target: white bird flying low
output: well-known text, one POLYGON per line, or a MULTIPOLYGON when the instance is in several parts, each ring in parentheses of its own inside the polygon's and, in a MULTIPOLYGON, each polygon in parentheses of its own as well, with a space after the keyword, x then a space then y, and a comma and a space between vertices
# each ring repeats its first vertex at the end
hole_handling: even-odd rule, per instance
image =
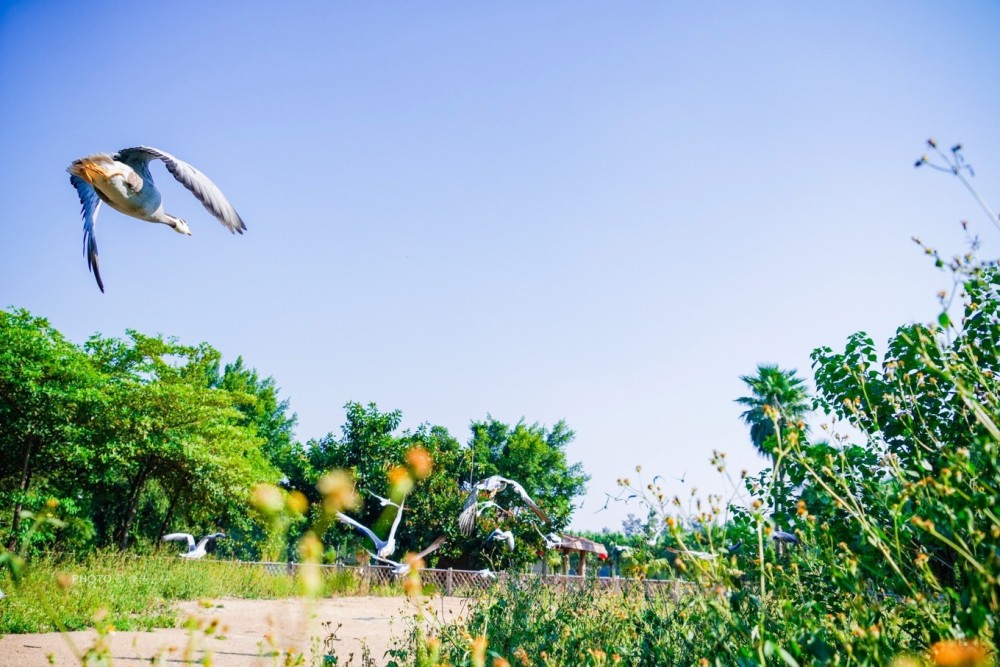
POLYGON ((531 510, 546 523, 550 523, 549 518, 532 499, 521 484, 498 475, 494 475, 474 484, 463 506, 463 510, 459 518, 459 523, 462 533, 468 536, 475 532, 475 526, 479 513, 479 506, 485 504, 478 501, 480 493, 485 493, 488 501, 492 501, 497 494, 509 486, 515 490, 531 510))
POLYGON ((396 545, 395 538, 395 534, 401 520, 405 498, 397 506, 396 514, 387 537, 385 540, 380 539, 372 530, 346 515, 337 511, 336 517, 341 521, 354 527, 365 534, 373 541, 376 551, 377 557, 381 559, 386 558, 394 553, 396 545))
POLYGON ((168 541, 186 541, 188 546, 187 552, 179 554, 181 558, 194 559, 202 558, 207 553, 206 549, 208 542, 227 536, 220 532, 204 536, 196 545, 194 536, 186 533, 175 533, 164 535, 161 540, 168 541))
POLYGON ((113 155, 102 153, 90 155, 76 160, 67 168, 71 183, 76 189, 81 203, 81 212, 84 222, 84 250, 88 264, 102 292, 104 287, 99 268, 95 226, 101 202, 126 215, 149 222, 165 224, 182 234, 192 235, 187 222, 164 211, 160 193, 154 183, 149 170, 149 162, 155 158, 163 161, 168 171, 196 197, 230 232, 242 234, 246 226, 234 208, 215 184, 197 169, 167 153, 154 148, 141 146, 121 150, 113 155))
POLYGON ((401 506, 394 502, 389 498, 383 497, 370 491, 365 490, 365 493, 367 493, 379 501, 381 507, 391 506, 399 508, 401 506))
POLYGON ((398 576, 406 576, 411 570, 413 563, 429 555, 441 547, 447 540, 446 536, 440 536, 429 546, 420 552, 409 557, 405 563, 400 563, 384 557, 381 557, 375 554, 370 554, 376 559, 392 566, 392 572, 398 576))
POLYGON ((508 550, 514 550, 515 546, 515 538, 511 530, 502 531, 499 529, 495 529, 487 538, 488 541, 504 541, 508 550))
POLYGON ((533 520, 532 525, 537 533, 541 536, 545 544, 546 549, 551 550, 562 546, 563 537, 558 534, 553 532, 544 535, 533 520))

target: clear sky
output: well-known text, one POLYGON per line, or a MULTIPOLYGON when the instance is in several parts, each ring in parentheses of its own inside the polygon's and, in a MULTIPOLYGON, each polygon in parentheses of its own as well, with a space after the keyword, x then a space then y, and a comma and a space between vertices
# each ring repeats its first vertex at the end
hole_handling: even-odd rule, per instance
POLYGON ((274 377, 298 415, 301 440, 339 430, 348 400, 403 410, 405 427, 440 423, 465 442, 471 419, 566 421, 578 434, 568 453, 594 477, 575 528, 618 527, 629 507, 592 513, 635 466, 688 480, 670 491, 727 489, 707 462, 713 449, 727 451, 733 468, 761 469, 733 400, 745 392, 739 377, 765 361, 796 369, 811 380, 809 352, 864 328, 881 344, 901 324, 935 317, 935 292, 949 283, 909 240, 914 234, 952 254, 965 250, 958 221, 966 217, 985 238, 984 255, 996 257, 1000 236, 953 177, 911 167, 928 136, 964 144, 982 196, 1000 207, 1000 4, 995 2, 691 3, 643 2, 260 2, 89 3, 32 1, 1 5, 0 26, 0 199, 4 205, 0 251, 0 306, 26 307, 80 343, 94 332, 121 336, 127 327, 210 344, 274 377), (192 238, 103 209, 96 228, 107 294, 100 293, 81 254, 79 203, 64 168, 76 157, 143 144, 159 147, 199 167, 221 187, 249 226, 244 237, 232 237, 161 167, 152 167, 169 211, 191 223, 192 238))

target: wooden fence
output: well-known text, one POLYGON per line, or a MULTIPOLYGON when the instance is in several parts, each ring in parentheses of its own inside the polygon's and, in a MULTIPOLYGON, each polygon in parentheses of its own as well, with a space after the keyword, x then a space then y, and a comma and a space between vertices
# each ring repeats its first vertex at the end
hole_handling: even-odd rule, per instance
MULTIPOLYGON (((595 577, 589 576, 546 574, 512 574, 505 572, 497 572, 486 575, 481 571, 426 568, 420 570, 421 581, 426 586, 434 586, 443 594, 449 596, 473 596, 497 583, 505 584, 512 580, 518 581, 523 585, 543 585, 556 588, 567 589, 573 587, 594 587, 614 591, 642 589, 648 594, 676 597, 693 589, 693 583, 678 579, 669 580, 595 577)), ((322 564, 318 566, 328 577, 343 573, 356 577, 362 590, 367 590, 372 586, 391 586, 400 584, 404 578, 395 574, 390 566, 376 565, 322 564)), ((299 563, 228 561, 209 561, 217 563, 230 563, 251 567, 258 567, 269 573, 296 575, 299 563)))

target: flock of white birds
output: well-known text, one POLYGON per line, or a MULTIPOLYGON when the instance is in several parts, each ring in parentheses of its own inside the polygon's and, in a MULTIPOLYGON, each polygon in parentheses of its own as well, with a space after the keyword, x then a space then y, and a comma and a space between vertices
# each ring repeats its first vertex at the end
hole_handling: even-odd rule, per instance
MULTIPOLYGON (((103 293, 104 285, 100 272, 96 233, 96 220, 102 202, 127 216, 153 223, 165 224, 179 233, 190 236, 192 231, 185 220, 165 212, 161 195, 148 168, 151 161, 161 160, 169 172, 193 194, 230 232, 242 234, 247 228, 239 214, 217 186, 206 176, 191 165, 159 149, 141 146, 121 150, 114 154, 98 153, 74 160, 67 170, 80 199, 83 222, 83 244, 88 266, 103 293)), ((519 512, 501 507, 494 499, 503 489, 512 488, 529 509, 547 524, 551 521, 518 482, 495 475, 472 484, 458 521, 463 535, 473 535, 482 513, 495 510, 515 519, 519 512)), ((375 495, 383 507, 391 505, 396 507, 396 514, 387 537, 383 540, 370 529, 345 514, 337 513, 339 520, 354 527, 371 539, 375 550, 370 556, 390 565, 397 574, 408 574, 411 565, 390 560, 396 549, 395 536, 404 511, 405 497, 399 504, 375 495)), ((222 533, 208 534, 197 542, 190 533, 173 533, 163 536, 164 541, 186 541, 188 549, 181 558, 196 559, 205 556, 208 543, 226 536, 222 533)), ((516 547, 513 531, 496 528, 486 538, 487 542, 501 541, 510 551, 516 547)), ((542 534, 537 525, 531 522, 549 550, 559 547, 563 538, 555 533, 542 534)), ((796 535, 776 530, 771 536, 776 544, 798 543, 796 535)), ((440 537, 414 557, 423 558, 444 545, 445 537, 440 537)), ((714 559, 716 554, 686 550, 685 554, 702 559, 714 559)), ((478 574, 485 577, 492 575, 487 568, 478 574)), ((730 551, 740 548, 738 543, 730 551)), ((0 599, 6 596, 0 590, 0 599)))
MULTIPOLYGON (((527 506, 547 524, 551 521, 519 483, 501 476, 492 476, 472 484, 459 518, 459 525, 464 535, 474 534, 479 518, 484 510, 496 509, 509 517, 516 517, 519 513, 502 507, 494 500, 499 493, 508 487, 514 489, 527 506)), ((404 495, 398 504, 387 498, 369 492, 383 507, 392 506, 396 511, 387 536, 383 540, 370 528, 341 512, 335 513, 338 520, 354 528, 371 540, 374 550, 368 552, 371 557, 390 566, 395 574, 402 576, 410 573, 411 563, 429 555, 441 547, 447 540, 444 536, 439 537, 431 544, 404 563, 390 559, 396 550, 396 535, 401 523, 406 499, 404 495)), ((163 541, 185 541, 188 549, 179 556, 188 559, 199 559, 207 554, 207 545, 217 539, 226 537, 225 533, 213 533, 205 536, 196 543, 194 536, 187 533, 173 533, 162 536, 163 541)), ((487 542, 502 540, 510 551, 515 548, 515 539, 512 531, 497 528, 486 537, 487 542)), ((545 541, 547 548, 557 548, 563 539, 555 533, 543 535, 533 520, 533 525, 545 541)), ((488 569, 476 573, 487 579, 493 575, 488 569)))

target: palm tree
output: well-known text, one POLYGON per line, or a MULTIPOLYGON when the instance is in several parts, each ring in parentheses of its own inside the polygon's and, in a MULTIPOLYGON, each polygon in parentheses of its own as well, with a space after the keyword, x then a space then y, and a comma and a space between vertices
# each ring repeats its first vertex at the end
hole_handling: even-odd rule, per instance
MULTIPOLYGON (((773 470, 776 480, 781 480, 775 448, 775 421, 784 435, 792 425, 797 425, 812 408, 803 378, 796 377, 796 370, 782 370, 775 364, 758 364, 756 375, 745 375, 740 378, 750 390, 750 395, 737 398, 736 402, 747 408, 739 417, 750 427, 751 441, 759 453, 772 459, 773 470)), ((775 498, 775 509, 777 509, 777 498, 775 498)))
POLYGON ((748 408, 739 416, 750 428, 750 435, 752 443, 761 454, 773 458, 773 443, 770 439, 775 434, 774 421, 767 413, 765 405, 776 411, 778 424, 783 431, 791 424, 795 424, 803 419, 811 407, 804 380, 796 376, 796 370, 781 370, 776 364, 758 364, 756 375, 745 375, 740 378, 750 389, 751 395, 738 398, 736 402, 748 408))

